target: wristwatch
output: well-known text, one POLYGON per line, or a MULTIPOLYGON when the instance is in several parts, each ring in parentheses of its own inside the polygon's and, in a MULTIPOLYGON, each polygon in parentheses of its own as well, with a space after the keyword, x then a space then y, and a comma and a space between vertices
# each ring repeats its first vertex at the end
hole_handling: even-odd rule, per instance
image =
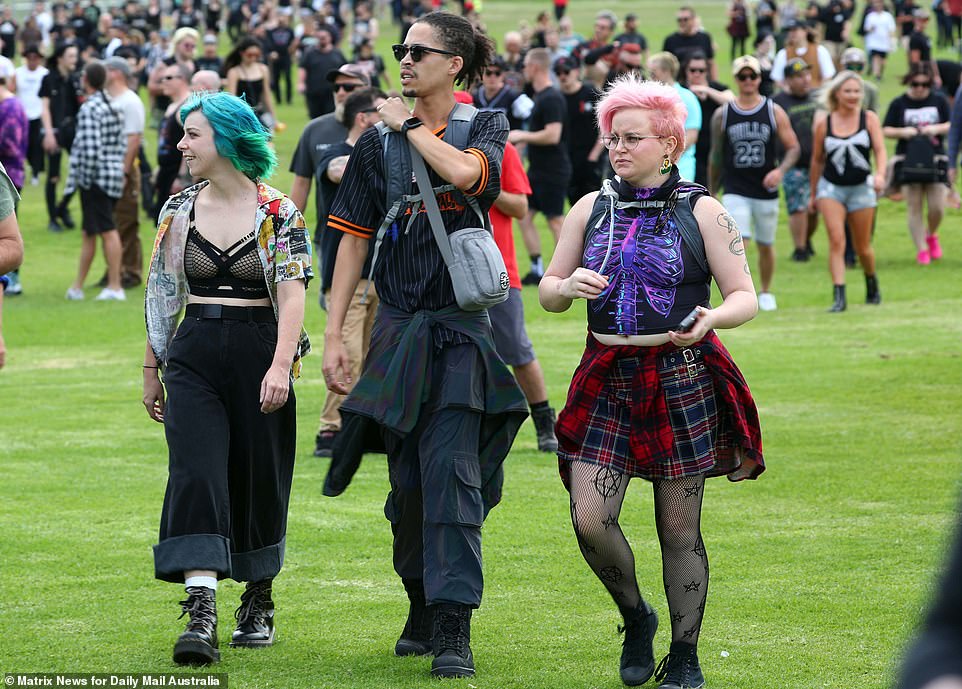
POLYGON ((401 128, 401 132, 406 134, 410 130, 422 126, 423 122, 417 117, 413 116, 403 122, 401 128))

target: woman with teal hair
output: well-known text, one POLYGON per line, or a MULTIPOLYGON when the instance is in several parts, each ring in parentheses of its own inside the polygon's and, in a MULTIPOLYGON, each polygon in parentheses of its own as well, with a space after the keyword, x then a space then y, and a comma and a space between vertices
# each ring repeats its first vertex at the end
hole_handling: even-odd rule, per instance
POLYGON ((274 639, 272 581, 282 567, 296 437, 293 384, 310 344, 302 327, 306 285, 312 276, 310 246, 303 217, 288 197, 262 182, 277 166, 269 134, 245 101, 224 92, 194 95, 180 110, 185 134, 178 146, 192 176, 202 181, 171 197, 162 209, 147 282, 145 306, 147 330, 143 402, 151 418, 164 424, 169 451, 169 475, 161 519, 159 542, 154 549, 156 578, 185 584, 188 599, 180 603, 190 620, 174 646, 173 659, 178 664, 208 664, 219 659, 215 594, 219 578, 246 582, 231 647, 269 647, 274 639))

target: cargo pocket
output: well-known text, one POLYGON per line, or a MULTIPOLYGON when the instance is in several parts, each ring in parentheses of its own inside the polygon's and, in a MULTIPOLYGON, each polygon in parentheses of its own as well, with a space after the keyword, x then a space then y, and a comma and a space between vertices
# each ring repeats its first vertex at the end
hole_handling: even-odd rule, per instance
POLYGON ((389 522, 393 525, 397 525, 399 521, 398 512, 394 499, 394 492, 389 490, 384 507, 384 515, 389 522))
POLYGON ((674 440, 674 455, 677 460, 685 462, 699 462, 713 458, 714 439, 713 435, 717 421, 717 412, 712 378, 703 360, 701 352, 695 348, 686 348, 664 355, 660 358, 658 372, 666 403, 674 440))
POLYGON ((437 493, 433 500, 425 493, 425 516, 429 522, 441 524, 454 524, 479 527, 483 524, 483 506, 481 494, 481 474, 478 459, 476 455, 455 453, 451 462, 435 474, 437 493))

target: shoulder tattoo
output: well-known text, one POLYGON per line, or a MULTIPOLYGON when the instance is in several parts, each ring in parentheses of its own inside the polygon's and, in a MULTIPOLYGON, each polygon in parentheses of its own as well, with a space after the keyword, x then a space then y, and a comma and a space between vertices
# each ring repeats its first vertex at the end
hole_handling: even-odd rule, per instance
POLYGON ((718 225, 726 230, 726 234, 735 235, 730 239, 729 246, 730 252, 735 255, 743 255, 745 252, 740 234, 733 217, 728 212, 724 212, 718 215, 717 220, 718 225))

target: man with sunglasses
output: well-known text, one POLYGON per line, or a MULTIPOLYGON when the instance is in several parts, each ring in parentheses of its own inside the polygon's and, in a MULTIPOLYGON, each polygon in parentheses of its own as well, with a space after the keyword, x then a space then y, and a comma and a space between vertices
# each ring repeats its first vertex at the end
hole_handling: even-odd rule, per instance
POLYGON ((710 79, 717 80, 717 67, 714 60, 715 51, 713 39, 709 33, 701 29, 697 16, 693 8, 689 6, 683 6, 678 9, 676 17, 678 30, 665 38, 662 49, 675 55, 681 65, 687 62, 690 55, 695 52, 701 52, 708 62, 710 79))
POLYGON ((702 122, 695 147, 695 174, 694 181, 704 186, 708 187, 708 161, 711 145, 711 131, 710 122, 715 111, 720 107, 734 98, 734 94, 727 85, 710 79, 709 74, 707 57, 701 52, 690 53, 689 61, 683 66, 680 80, 685 87, 695 95, 698 100, 702 116, 702 122))
POLYGON ((384 509, 394 533, 394 567, 409 597, 409 616, 395 648, 396 655, 435 655, 431 672, 434 677, 473 677, 475 670, 470 644, 472 611, 480 605, 482 593, 481 526, 489 510, 498 503, 503 480, 502 463, 528 410, 524 396, 496 351, 486 311, 463 311, 457 304, 451 279, 427 215, 416 198, 420 193, 403 152, 417 150, 427 169, 428 183, 437 199, 445 232, 477 227, 500 194, 501 165, 509 126, 501 112, 476 112, 471 120, 448 120, 455 108, 454 84, 477 79, 494 57, 494 45, 466 19, 446 12, 432 12, 419 17, 407 32, 404 44, 394 46, 403 96, 413 99, 413 112, 401 98, 390 98, 378 109, 385 126, 362 133, 352 153, 328 217, 328 231, 342 231, 328 305, 323 371, 329 391, 350 395, 341 406, 342 427, 331 466, 345 467, 360 461, 366 440, 382 441, 387 453, 391 490, 384 509), (351 377, 351 363, 341 333, 372 240, 377 242, 374 278, 380 301, 368 356, 356 385, 351 377), (456 147, 444 139, 458 138, 456 147))
POLYGON ((567 106, 568 124, 568 153, 572 166, 572 174, 568 189, 568 200, 572 206, 584 195, 599 190, 601 183, 601 154, 605 150, 600 138, 595 107, 600 95, 596 87, 581 80, 581 71, 577 58, 572 56, 559 59, 553 69, 559 81, 559 85, 567 106))
POLYGON ((473 104, 480 110, 500 111, 507 117, 510 129, 520 129, 531 113, 534 103, 528 96, 506 84, 505 79, 507 65, 499 56, 492 64, 485 67, 481 83, 472 93, 473 104))
MULTIPOLYGON (((310 121, 301 134, 291 162, 290 169, 294 176, 290 197, 302 212, 306 212, 306 203, 320 163, 331 147, 341 144, 348 138, 348 128, 342 123, 344 104, 353 93, 370 86, 369 78, 366 72, 355 64, 344 64, 328 72, 325 79, 334 86, 334 110, 310 121)), ((320 425, 315 441, 314 457, 330 457, 340 424, 331 422, 331 414, 326 414, 322 409, 320 425)), ((327 258, 323 254, 321 235, 326 222, 328 203, 333 199, 333 195, 326 197, 318 191, 315 195, 315 223, 314 241, 318 263, 322 266, 327 258)), ((324 289, 319 296, 322 307, 324 304, 324 289)))
POLYGON ((786 174, 799 160, 800 146, 789 119, 783 108, 760 94, 761 66, 755 56, 741 56, 733 62, 733 73, 737 82, 737 98, 718 109, 712 117, 712 150, 709 162, 709 189, 716 196, 720 186, 725 187, 722 202, 733 220, 728 232, 740 232, 745 243, 754 238, 758 248, 760 276, 759 309, 772 312, 777 306, 771 287, 775 266, 774 245, 779 213, 778 188, 786 174), (781 163, 776 165, 777 143, 783 151, 781 163))

